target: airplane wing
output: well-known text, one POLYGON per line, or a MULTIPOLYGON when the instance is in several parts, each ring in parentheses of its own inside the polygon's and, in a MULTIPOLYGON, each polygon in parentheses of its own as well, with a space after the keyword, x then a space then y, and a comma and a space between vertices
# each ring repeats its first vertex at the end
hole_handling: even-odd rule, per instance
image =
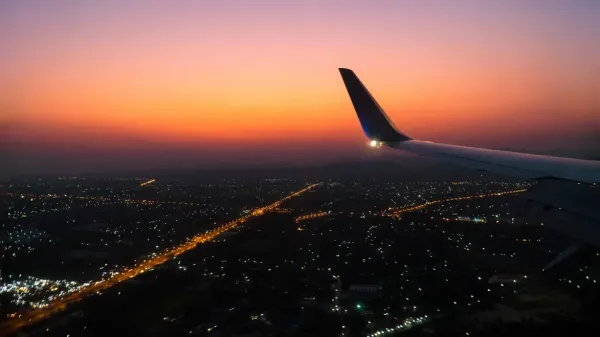
POLYGON ((375 144, 386 146, 422 156, 441 160, 481 170, 527 179, 539 179, 548 178, 559 179, 583 183, 600 183, 600 161, 596 161, 538 155, 444 144, 412 139, 397 129, 380 106, 351 69, 339 68, 340 72, 364 132, 369 139, 375 144))

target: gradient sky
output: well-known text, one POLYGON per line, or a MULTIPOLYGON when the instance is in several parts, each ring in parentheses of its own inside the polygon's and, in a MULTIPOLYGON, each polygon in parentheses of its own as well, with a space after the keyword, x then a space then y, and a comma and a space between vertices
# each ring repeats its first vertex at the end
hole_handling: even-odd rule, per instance
POLYGON ((14 0, 0 3, 0 151, 4 173, 172 167, 207 167, 269 163, 305 163, 366 154, 364 138, 337 69, 352 67, 403 132, 415 138, 459 144, 585 156, 600 148, 600 45, 599 32, 600 2, 596 1, 348 1, 311 0, 129 1, 40 1, 14 0))

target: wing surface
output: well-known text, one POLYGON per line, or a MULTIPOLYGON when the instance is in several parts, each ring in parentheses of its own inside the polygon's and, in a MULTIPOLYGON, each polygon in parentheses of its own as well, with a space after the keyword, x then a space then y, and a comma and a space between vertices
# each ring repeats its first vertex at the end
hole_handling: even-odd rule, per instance
POLYGON ((472 168, 527 179, 555 178, 585 183, 600 183, 600 162, 596 161, 539 155, 461 146, 417 140, 411 138, 404 134, 396 127, 353 71, 345 68, 339 68, 340 72, 365 135, 370 139, 379 142, 383 145, 418 155, 453 163, 472 168))

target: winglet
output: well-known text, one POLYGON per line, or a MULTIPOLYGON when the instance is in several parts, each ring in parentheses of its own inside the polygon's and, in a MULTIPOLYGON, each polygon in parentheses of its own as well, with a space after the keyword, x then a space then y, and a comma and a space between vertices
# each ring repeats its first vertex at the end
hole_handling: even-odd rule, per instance
POLYGON ((344 68, 339 68, 342 77, 364 132, 369 139, 384 142, 399 142, 411 139, 396 129, 396 128, 383 110, 369 92, 352 70, 344 68))

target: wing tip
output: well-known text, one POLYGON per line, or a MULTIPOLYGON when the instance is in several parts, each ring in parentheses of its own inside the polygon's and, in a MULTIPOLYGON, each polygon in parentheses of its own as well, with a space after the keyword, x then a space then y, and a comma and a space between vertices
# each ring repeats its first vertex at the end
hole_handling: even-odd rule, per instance
POLYGON ((340 67, 338 69, 341 75, 364 132, 369 139, 381 141, 402 141, 411 140, 411 138, 398 131, 386 114, 369 92, 368 90, 353 71, 348 68, 340 67))
POLYGON ((349 76, 356 76, 352 69, 346 68, 338 68, 339 71, 342 76, 342 77, 349 76))

